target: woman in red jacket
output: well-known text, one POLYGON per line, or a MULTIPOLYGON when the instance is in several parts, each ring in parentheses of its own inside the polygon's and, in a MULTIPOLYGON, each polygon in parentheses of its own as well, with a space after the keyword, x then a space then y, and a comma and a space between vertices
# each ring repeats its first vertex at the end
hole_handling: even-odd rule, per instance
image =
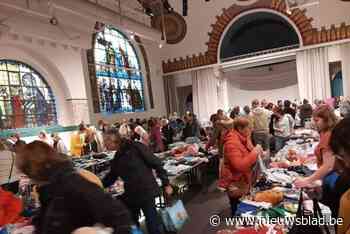
POLYGON ((263 153, 262 147, 258 144, 254 149, 251 139, 251 130, 249 127, 249 120, 243 117, 238 117, 234 123, 234 129, 227 133, 224 139, 224 164, 221 173, 221 178, 219 182, 219 186, 227 189, 227 191, 230 202, 232 212, 232 216, 234 216, 239 202, 239 198, 249 192, 249 189, 252 181, 252 168, 256 163, 258 155, 263 153))

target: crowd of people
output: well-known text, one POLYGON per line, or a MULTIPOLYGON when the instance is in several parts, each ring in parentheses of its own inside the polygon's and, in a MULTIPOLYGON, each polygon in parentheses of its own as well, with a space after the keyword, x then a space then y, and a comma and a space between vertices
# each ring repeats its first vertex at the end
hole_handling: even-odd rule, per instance
POLYGON ((294 181, 294 187, 307 189, 317 187, 317 181, 322 181, 322 197, 321 202, 330 208, 333 216, 345 218, 345 224, 338 228, 338 233, 346 233, 349 223, 347 219, 349 204, 348 194, 350 190, 349 171, 349 154, 348 150, 349 142, 349 117, 350 112, 348 100, 343 100, 339 103, 328 101, 316 101, 313 107, 306 99, 300 106, 288 101, 280 101, 275 105, 264 100, 254 100, 250 106, 245 106, 242 113, 239 107, 233 108, 229 118, 224 115, 221 109, 211 117, 214 128, 214 137, 210 142, 209 146, 216 144, 222 148, 221 152, 223 157, 221 177, 218 182, 221 190, 227 191, 233 215, 235 214, 239 200, 243 195, 247 194, 254 178, 252 166, 256 163, 259 157, 265 159, 272 156, 274 152, 281 150, 292 135, 296 126, 303 127, 309 122, 308 127, 314 128, 319 134, 319 142, 314 153, 317 160, 317 169, 311 176, 294 181), (228 127, 227 125, 233 122, 232 126, 228 127))
MULTIPOLYGON (((227 193, 233 215, 235 215, 240 198, 248 192, 254 180, 254 173, 252 169, 260 157, 265 161, 274 153, 282 149, 293 134, 295 127, 312 127, 319 132, 320 140, 315 152, 318 168, 311 176, 294 181, 294 186, 298 188, 306 188, 315 186, 315 181, 322 180, 322 201, 332 209, 333 215, 345 218, 345 223, 349 224, 348 216, 350 201, 348 197, 350 185, 349 175, 350 167, 350 102, 346 99, 339 100, 315 101, 313 106, 306 99, 301 103, 293 103, 289 100, 279 101, 275 104, 266 100, 253 100, 251 104, 243 107, 234 107, 230 113, 219 110, 209 118, 212 124, 210 128, 203 128, 194 113, 186 113, 182 119, 175 112, 168 118, 152 118, 148 120, 132 119, 110 124, 99 120, 97 128, 81 123, 78 128, 70 137, 70 147, 66 146, 58 133, 50 135, 43 131, 39 135, 37 141, 27 144, 16 134, 1 142, 0 151, 8 150, 15 159, 15 165, 19 172, 27 176, 37 186, 41 204, 39 213, 35 216, 33 223, 38 233, 84 233, 88 230, 98 234, 93 226, 97 223, 113 229, 113 233, 129 233, 131 227, 138 222, 141 209, 146 219, 146 224, 149 234, 160 234, 162 230, 154 199, 162 193, 154 176, 153 170, 161 180, 164 194, 170 196, 173 192, 166 173, 159 158, 153 154, 166 151, 169 145, 178 140, 206 141, 206 151, 216 147, 221 158, 218 188, 227 193), (111 171, 101 180, 93 175, 77 171, 73 169, 70 157, 78 157, 93 153, 99 153, 105 151, 116 151, 111 164, 111 171), (124 182, 125 192, 117 201, 102 190, 112 185, 120 179, 124 182)), ((338 233, 345 233, 348 226, 344 225, 338 228, 338 233)), ((13 185, 13 181, 9 180, 6 189, 13 185)))

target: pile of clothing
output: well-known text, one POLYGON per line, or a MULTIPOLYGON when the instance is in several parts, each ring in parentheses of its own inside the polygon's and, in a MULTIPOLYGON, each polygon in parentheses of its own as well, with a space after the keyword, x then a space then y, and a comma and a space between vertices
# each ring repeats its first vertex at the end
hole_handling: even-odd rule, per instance
POLYGON ((13 193, 3 190, 0 186, 0 226, 3 226, 7 224, 13 224, 21 220, 22 219, 21 214, 22 210, 23 212, 23 207, 22 202, 19 198, 15 197, 13 193))

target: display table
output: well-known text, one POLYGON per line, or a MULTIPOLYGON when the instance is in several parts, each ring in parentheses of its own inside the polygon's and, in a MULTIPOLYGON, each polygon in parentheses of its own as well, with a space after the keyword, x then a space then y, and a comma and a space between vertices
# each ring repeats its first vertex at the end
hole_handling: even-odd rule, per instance
MULTIPOLYGON (((177 186, 177 182, 179 178, 184 177, 186 181, 185 185, 182 185, 180 191, 180 198, 189 187, 191 185, 198 183, 203 187, 207 187, 207 173, 211 163, 214 163, 219 159, 216 151, 205 153, 199 153, 195 156, 187 156, 180 159, 173 156, 170 151, 159 154, 154 154, 161 159, 164 165, 164 168, 167 172, 171 184, 177 186)), ((109 172, 112 160, 113 160, 115 152, 105 152, 97 155, 88 155, 77 158, 71 158, 72 162, 75 169, 79 170, 82 169, 87 170, 95 174, 101 179, 109 172)), ((26 192, 22 194, 22 199, 27 201, 26 203, 33 213, 39 206, 35 203, 31 193, 33 186, 29 180, 21 189, 26 192)), ((162 194, 156 199, 158 208, 164 208, 168 204, 164 195, 164 190, 162 194)), ((10 234, 13 230, 17 230, 22 225, 31 227, 29 223, 24 224, 12 225, 7 226, 10 234)), ((107 189, 115 199, 119 199, 123 192, 113 192, 107 189)), ((157 178, 160 187, 162 186, 160 180, 157 178)), ((203 142, 198 146, 203 147, 203 142)))
MULTIPOLYGON (((317 169, 316 160, 313 154, 314 150, 317 145, 317 134, 308 130, 301 130, 290 140, 284 148, 271 158, 271 163, 260 173, 256 182, 251 190, 249 195, 242 197, 236 213, 237 218, 232 226, 218 232, 218 234, 239 233, 286 233, 291 227, 291 223, 285 222, 285 220, 291 220, 287 217, 295 217, 298 207, 298 203, 300 195, 300 189, 296 189, 293 185, 294 180, 299 177, 305 177, 310 175, 317 169), (275 220, 282 220, 276 226, 268 221, 275 220), (261 229, 264 225, 265 229, 261 229)), ((308 190, 304 193, 305 199, 304 205, 308 206, 308 210, 313 211, 311 198, 316 198, 320 196, 319 188, 322 183, 316 184, 314 189, 308 190)), ((331 210, 326 206, 319 203, 324 217, 330 219, 331 217, 331 210)))

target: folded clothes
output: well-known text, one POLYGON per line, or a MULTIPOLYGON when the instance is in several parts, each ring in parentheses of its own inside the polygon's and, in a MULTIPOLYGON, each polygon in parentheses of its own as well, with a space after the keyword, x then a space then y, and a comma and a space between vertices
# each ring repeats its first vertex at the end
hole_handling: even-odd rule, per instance
POLYGON ((273 182, 279 183, 292 184, 295 178, 300 176, 296 172, 285 170, 287 169, 275 168, 270 168, 272 169, 268 169, 266 173, 267 177, 267 179, 273 182))
POLYGON ((166 170, 168 175, 177 175, 184 171, 185 171, 191 168, 191 166, 183 165, 176 165, 178 166, 170 165, 164 165, 164 169, 166 170))
POLYGON ((263 210, 258 213, 258 216, 264 217, 275 218, 281 217, 282 218, 286 216, 287 214, 287 213, 283 208, 275 207, 274 208, 270 208, 266 210, 263 210))
POLYGON ((265 190, 271 189, 273 184, 272 182, 267 180, 266 177, 262 177, 255 185, 255 187, 256 187, 260 190, 262 191, 265 190))
POLYGON ((268 209, 272 207, 271 203, 263 202, 255 202, 257 201, 248 200, 244 199, 246 200, 242 200, 240 204, 243 204, 253 206, 257 208, 261 208, 268 209))
POLYGON ((303 165, 299 165, 301 166, 292 166, 288 167, 288 171, 293 171, 299 174, 300 175, 301 175, 306 177, 311 175, 315 172, 311 170, 307 167, 303 165))
POLYGON ((241 202, 241 204, 240 202, 236 211, 236 216, 239 216, 245 213, 252 212, 252 213, 256 213, 256 211, 257 211, 259 207, 251 204, 249 204, 245 202, 241 202))

